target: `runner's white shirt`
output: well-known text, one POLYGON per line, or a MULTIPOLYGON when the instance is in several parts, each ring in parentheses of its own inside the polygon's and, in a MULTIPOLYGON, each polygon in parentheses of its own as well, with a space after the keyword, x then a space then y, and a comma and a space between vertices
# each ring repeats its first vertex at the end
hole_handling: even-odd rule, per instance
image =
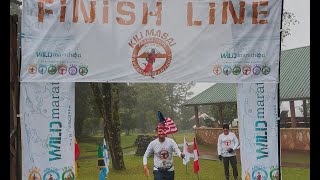
POLYGON ((143 157, 143 165, 147 165, 147 159, 153 152, 154 156, 154 170, 159 170, 156 168, 167 168, 172 167, 167 171, 172 171, 174 170, 173 161, 173 152, 175 152, 179 157, 181 156, 181 152, 177 144, 173 139, 165 137, 165 141, 160 143, 159 138, 158 138, 154 140, 149 144, 145 153, 143 157))
POLYGON ((236 154, 236 152, 234 151, 231 153, 230 154, 227 150, 230 148, 233 148, 231 149, 236 150, 239 144, 239 142, 236 136, 233 132, 229 132, 228 136, 223 133, 219 135, 218 140, 217 151, 218 149, 218 155, 222 155, 224 157, 228 157, 235 156, 236 154))

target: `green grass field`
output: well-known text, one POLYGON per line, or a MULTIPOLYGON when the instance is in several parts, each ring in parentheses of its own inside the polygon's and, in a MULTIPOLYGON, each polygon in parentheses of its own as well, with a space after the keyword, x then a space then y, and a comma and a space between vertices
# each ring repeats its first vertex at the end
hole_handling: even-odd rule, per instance
MULTIPOLYGON (((116 180, 140 180, 147 179, 144 175, 142 161, 142 157, 134 155, 128 155, 129 152, 135 152, 136 148, 137 147, 125 148, 133 145, 137 136, 136 134, 127 136, 122 134, 121 138, 121 142, 125 156, 124 159, 126 169, 121 171, 112 170, 112 163, 110 159, 109 167, 110 171, 107 179, 116 180)), ((99 170, 97 167, 97 149, 98 143, 102 143, 104 137, 98 136, 91 137, 83 137, 78 140, 81 153, 78 162, 79 168, 77 180, 95 180, 99 179, 99 170)), ((199 179, 208 180, 224 180, 223 166, 220 161, 199 159, 200 164, 199 179)), ((189 180, 198 179, 196 175, 193 172, 193 158, 187 165, 187 167, 182 164, 182 159, 174 156, 175 175, 175 179, 180 180, 189 180)), ((292 168, 282 167, 282 175, 283 179, 298 180, 306 180, 310 179, 310 168, 292 168)), ((285 155, 282 155, 282 161, 296 163, 306 163, 310 162, 310 157, 306 154, 300 153, 290 154, 286 153, 285 155)), ((175 134, 174 138, 178 144, 183 143, 184 134, 175 134)), ((152 171, 153 158, 149 156, 148 163, 151 175, 148 180, 153 179, 152 171)), ((212 147, 204 145, 199 145, 199 150, 209 151, 212 147)), ((186 137, 189 142, 193 142, 193 134, 187 134, 186 137)), ((238 171, 241 175, 241 167, 238 163, 238 171)), ((230 167, 230 176, 232 173, 230 167)), ((169 138, 173 138, 170 134, 169 138)))

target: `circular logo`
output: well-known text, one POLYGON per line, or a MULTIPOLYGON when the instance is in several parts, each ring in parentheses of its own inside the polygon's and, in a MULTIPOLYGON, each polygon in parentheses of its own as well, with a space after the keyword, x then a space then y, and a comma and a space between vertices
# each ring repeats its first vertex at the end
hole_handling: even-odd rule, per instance
POLYGON ((168 151, 164 150, 163 149, 160 153, 160 159, 164 160, 168 158, 169 156, 169 155, 168 151))
POLYGON ((28 68, 28 72, 31 74, 35 74, 37 71, 37 65, 35 64, 30 64, 28 68))
POLYGON ((62 64, 58 66, 58 73, 61 75, 63 75, 67 73, 67 66, 64 64, 62 64))
POLYGON ((225 146, 230 146, 231 145, 231 141, 229 140, 225 140, 227 141, 224 141, 225 146))
POLYGON ((71 169, 67 169, 69 170, 64 171, 62 175, 62 180, 74 180, 75 178, 73 171, 71 169))
POLYGON ((220 75, 222 71, 221 66, 219 65, 215 65, 213 68, 213 73, 216 75, 220 75))
POLYGON ((83 76, 87 74, 88 72, 88 68, 86 67, 80 67, 79 70, 79 74, 83 76))
POLYGON ((264 66, 262 69, 262 73, 265 75, 269 74, 271 70, 272 69, 268 66, 264 66))
POLYGON ((43 64, 39 65, 38 72, 41 74, 45 74, 47 72, 47 68, 46 65, 41 65, 43 64))
POLYGON ((134 47, 132 55, 132 64, 136 71, 141 74, 145 76, 149 76, 153 77, 162 73, 168 68, 171 62, 172 58, 172 53, 170 48, 168 44, 163 40, 157 37, 149 37, 142 40, 134 47))
POLYGON ((59 173, 55 170, 51 169, 49 170, 48 170, 44 173, 43 178, 45 180, 56 180, 60 179, 59 173))
POLYGON ((252 172, 252 180, 264 180, 268 178, 268 175, 265 169, 261 168, 255 168, 252 172))
POLYGON ((233 69, 233 71, 232 71, 234 75, 239 75, 241 72, 241 68, 239 66, 235 66, 233 69))
POLYGON ((258 65, 253 68, 253 73, 254 75, 258 75, 261 71, 261 67, 258 65))
POLYGON ((69 70, 68 70, 70 75, 75 75, 77 72, 77 67, 75 65, 71 65, 69 68, 69 70))
POLYGON ((35 169, 32 169, 28 177, 28 180, 42 180, 41 174, 38 172, 41 171, 37 168, 33 168, 35 169))
POLYGON ((53 65, 51 65, 50 67, 49 65, 48 72, 49 74, 54 75, 57 71, 57 67, 53 65))
POLYGON ((275 168, 271 170, 270 173, 270 179, 273 180, 278 180, 279 178, 279 170, 276 168, 275 168))
POLYGON ((249 75, 251 72, 251 67, 249 66, 244 66, 243 69, 243 74, 245 75, 249 75))
POLYGON ((232 70, 230 66, 224 66, 223 71, 223 72, 225 75, 229 75, 230 74, 232 70))

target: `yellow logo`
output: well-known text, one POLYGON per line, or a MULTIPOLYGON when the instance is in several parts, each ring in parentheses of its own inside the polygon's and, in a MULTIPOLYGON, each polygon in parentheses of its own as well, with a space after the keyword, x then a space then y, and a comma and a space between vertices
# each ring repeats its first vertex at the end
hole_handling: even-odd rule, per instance
POLYGON ((28 180, 42 180, 40 172, 40 169, 36 167, 34 169, 33 167, 30 171, 29 169, 29 173, 28 180))

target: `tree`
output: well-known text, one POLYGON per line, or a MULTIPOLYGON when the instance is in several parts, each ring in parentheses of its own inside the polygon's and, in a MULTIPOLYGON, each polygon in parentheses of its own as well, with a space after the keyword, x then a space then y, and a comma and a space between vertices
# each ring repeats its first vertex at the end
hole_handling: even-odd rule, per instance
POLYGON ((94 97, 91 89, 89 83, 86 82, 82 83, 77 82, 76 84, 75 82, 75 135, 77 139, 81 136, 83 128, 84 126, 87 130, 91 129, 92 132, 95 126, 96 127, 98 119, 100 118, 98 109, 95 104, 94 97))
MULTIPOLYGON (((307 115, 310 115, 310 100, 306 100, 306 107, 307 115)), ((303 104, 301 104, 301 107, 300 105, 299 109, 302 114, 304 113, 303 104)))
POLYGON ((122 84, 117 84, 119 91, 120 104, 119 108, 120 116, 121 128, 126 131, 126 135, 129 135, 130 131, 136 127, 136 122, 134 119, 135 107, 137 103, 137 99, 136 98, 137 94, 135 90, 132 85, 133 84, 125 83, 120 83, 122 84))
POLYGON ((165 91, 164 86, 163 84, 153 83, 135 83, 137 84, 133 84, 134 91, 137 93, 136 96, 137 101, 136 105, 134 109, 135 114, 134 112, 133 118, 135 119, 137 128, 141 130, 142 133, 153 131, 158 121, 157 116, 157 111, 161 111, 165 114, 169 111, 166 100, 165 95, 165 91))
MULTIPOLYGON (((290 34, 291 36, 290 30, 290 26, 292 25, 299 24, 299 21, 297 20, 295 15, 294 14, 294 13, 289 12, 285 10, 283 10, 282 21, 283 19, 282 25, 281 42, 283 42, 285 37, 289 36, 290 34)), ((282 44, 283 46, 283 43, 282 44)))
POLYGON ((118 90, 115 84, 111 85, 110 83, 90 83, 95 99, 96 103, 101 115, 104 120, 104 137, 108 143, 110 154, 112 161, 112 167, 116 170, 121 170, 125 169, 125 166, 123 158, 123 152, 121 147, 121 143, 120 132, 121 132, 119 115, 119 97, 118 90), (114 89, 111 87, 115 87, 114 89))
POLYGON ((187 111, 187 108, 181 105, 186 101, 186 99, 189 97, 194 93, 189 91, 195 84, 193 83, 166 83, 168 84, 164 84, 165 94, 166 102, 167 100, 166 106, 168 106, 169 110, 170 110, 167 115, 169 117, 173 120, 178 128, 179 129, 186 129, 189 127, 189 123, 187 123, 187 119, 188 121, 192 115, 192 111, 187 111))
POLYGON ((169 115, 171 119, 175 119, 175 113, 179 117, 181 113, 181 104, 186 101, 187 98, 192 95, 193 92, 189 92, 189 91, 194 85, 194 83, 166 83, 168 84, 164 84, 165 94, 167 105, 170 109, 170 111, 169 115))
POLYGON ((219 124, 221 125, 225 123, 231 124, 232 121, 237 118, 237 105, 234 103, 223 103, 225 104, 212 105, 210 108, 210 112, 214 118, 214 119, 218 120, 219 124))
POLYGON ((16 15, 20 16, 21 14, 21 10, 20 6, 22 5, 22 1, 20 0, 10 0, 10 15, 16 15))

